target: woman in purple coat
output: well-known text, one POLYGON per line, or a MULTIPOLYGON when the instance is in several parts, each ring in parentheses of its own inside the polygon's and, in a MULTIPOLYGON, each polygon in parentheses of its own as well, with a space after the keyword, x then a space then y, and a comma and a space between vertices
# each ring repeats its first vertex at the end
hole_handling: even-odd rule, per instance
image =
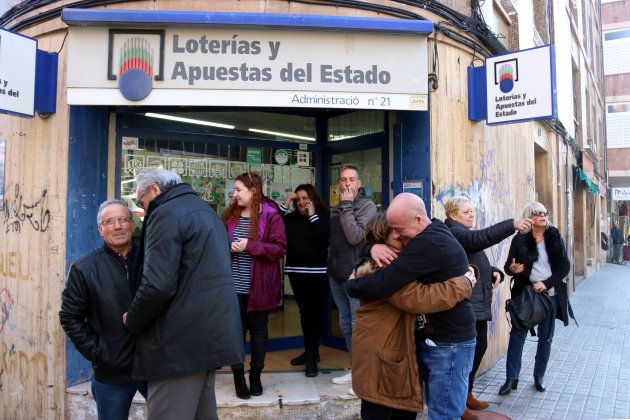
POLYGON ((251 361, 248 388, 244 374, 244 364, 232 366, 236 393, 239 398, 248 399, 251 395, 258 396, 263 392, 260 376, 264 366, 268 336, 268 312, 278 306, 281 296, 281 260, 287 251, 287 244, 284 224, 277 205, 271 200, 264 196, 262 190, 262 180, 258 174, 246 172, 235 179, 233 202, 223 213, 222 218, 228 230, 228 234, 231 244, 233 277, 240 307, 243 336, 249 331, 251 348, 251 361))

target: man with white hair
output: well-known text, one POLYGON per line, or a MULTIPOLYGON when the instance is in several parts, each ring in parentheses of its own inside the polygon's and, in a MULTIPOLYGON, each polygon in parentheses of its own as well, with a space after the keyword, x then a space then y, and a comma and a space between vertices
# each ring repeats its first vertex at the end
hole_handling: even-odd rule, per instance
POLYGON ((215 392, 216 368, 243 363, 243 341, 237 297, 232 277, 229 239, 221 219, 209 205, 199 198, 196 192, 171 171, 155 168, 146 168, 138 174, 136 195, 140 206, 146 210, 142 235, 143 260, 141 281, 135 297, 124 319, 129 330, 137 336, 134 375, 148 381, 148 393, 147 406, 149 419, 218 419, 215 392))
MULTIPOLYGON (((395 197, 386 213, 387 221, 393 231, 393 239, 399 239, 405 246, 398 256, 384 256, 381 245, 372 246, 371 252, 373 260, 391 261, 388 266, 358 280, 349 281, 349 294, 356 298, 386 298, 416 279, 423 284, 439 283, 468 272, 468 263, 465 251, 442 221, 435 219, 429 219, 422 199, 414 194, 402 193, 395 197)), ((431 314, 418 314, 416 321, 416 348, 420 373, 424 382, 429 419, 460 418, 464 412, 468 387, 468 376, 472 366, 475 343, 475 319, 470 301, 466 299, 459 302, 450 310, 431 314)))

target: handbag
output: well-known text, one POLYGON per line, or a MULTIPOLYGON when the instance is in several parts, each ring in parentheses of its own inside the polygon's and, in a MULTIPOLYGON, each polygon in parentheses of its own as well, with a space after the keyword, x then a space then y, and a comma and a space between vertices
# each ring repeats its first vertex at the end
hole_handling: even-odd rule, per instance
POLYGON ((551 298, 547 292, 537 293, 533 291, 533 286, 526 286, 520 295, 514 298, 506 300, 505 304, 506 314, 509 313, 512 327, 523 330, 531 330, 533 336, 535 334, 532 328, 544 320, 551 313, 553 303, 551 298))

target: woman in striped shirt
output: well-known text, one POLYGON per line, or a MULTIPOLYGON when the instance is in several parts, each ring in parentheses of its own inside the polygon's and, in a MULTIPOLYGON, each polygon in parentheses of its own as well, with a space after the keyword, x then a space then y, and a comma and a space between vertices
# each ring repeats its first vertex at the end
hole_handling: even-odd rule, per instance
POLYGON ((317 362, 319 358, 319 344, 323 331, 324 320, 326 315, 329 290, 329 280, 327 274, 328 245, 330 236, 329 211, 321 196, 312 184, 302 184, 295 189, 295 193, 290 193, 281 209, 285 212, 284 219, 289 247, 284 270, 288 275, 300 313, 300 321, 304 336, 305 352, 289 361, 293 365, 305 365, 305 375, 310 378, 318 375, 317 362))
POLYGON ((262 394, 263 390, 260 377, 264 366, 268 336, 268 319, 269 311, 277 307, 281 296, 281 270, 280 263, 287 250, 287 245, 284 225, 277 204, 263 195, 261 178, 258 174, 246 172, 235 179, 233 202, 223 213, 222 218, 227 228, 231 244, 233 276, 240 307, 243 335, 250 331, 251 357, 249 380, 249 388, 245 380, 243 364, 232 366, 236 393, 239 398, 248 399, 252 395, 257 396, 262 394))

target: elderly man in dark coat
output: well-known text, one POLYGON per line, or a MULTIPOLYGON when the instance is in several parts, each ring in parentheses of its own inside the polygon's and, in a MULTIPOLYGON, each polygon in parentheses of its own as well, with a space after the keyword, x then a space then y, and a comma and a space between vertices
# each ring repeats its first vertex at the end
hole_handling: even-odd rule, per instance
POLYGON ((243 362, 243 341, 240 324, 239 308, 231 273, 229 243, 226 231, 221 220, 211 207, 201 200, 191 186, 182 182, 175 173, 162 169, 146 168, 137 175, 137 197, 140 204, 147 212, 144 222, 142 241, 144 252, 143 271, 139 288, 126 316, 126 325, 137 337, 134 375, 148 381, 148 395, 147 406, 149 419, 218 419, 214 389, 216 368, 243 362))

